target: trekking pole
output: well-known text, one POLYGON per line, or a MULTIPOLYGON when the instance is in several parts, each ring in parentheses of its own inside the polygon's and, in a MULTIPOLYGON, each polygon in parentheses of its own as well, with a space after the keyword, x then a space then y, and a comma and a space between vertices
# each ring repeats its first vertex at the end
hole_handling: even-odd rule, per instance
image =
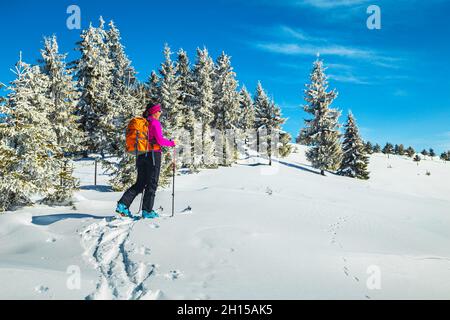
POLYGON ((176 165, 176 149, 174 146, 173 157, 173 175, 172 192, 172 216, 170 217, 174 217, 174 213, 175 195, 175 183, 176 165))

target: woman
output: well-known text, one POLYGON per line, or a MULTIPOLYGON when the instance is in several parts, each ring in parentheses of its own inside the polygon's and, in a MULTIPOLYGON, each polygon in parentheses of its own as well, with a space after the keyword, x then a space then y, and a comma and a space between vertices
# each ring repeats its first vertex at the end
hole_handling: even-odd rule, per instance
POLYGON ((120 200, 117 207, 116 212, 122 216, 133 217, 129 209, 130 206, 138 194, 144 192, 142 211, 142 216, 145 220, 160 217, 153 209, 156 191, 158 186, 161 165, 162 151, 162 147, 175 147, 175 142, 164 138, 162 132, 162 128, 159 119, 162 113, 160 104, 147 108, 143 115, 149 122, 148 131, 148 140, 151 144, 150 152, 138 156, 137 161, 138 174, 137 181, 131 188, 126 191, 120 200))

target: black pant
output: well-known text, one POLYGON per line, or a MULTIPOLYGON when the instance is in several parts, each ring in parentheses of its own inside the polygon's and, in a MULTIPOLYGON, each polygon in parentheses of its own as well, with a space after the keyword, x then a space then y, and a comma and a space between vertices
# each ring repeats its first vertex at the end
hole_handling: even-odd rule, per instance
POLYGON ((137 195, 145 191, 143 201, 142 209, 150 213, 153 209, 156 191, 157 190, 161 166, 161 152, 153 152, 142 155, 138 156, 137 163, 138 172, 137 181, 133 186, 126 191, 119 202, 125 205, 129 208, 137 195))

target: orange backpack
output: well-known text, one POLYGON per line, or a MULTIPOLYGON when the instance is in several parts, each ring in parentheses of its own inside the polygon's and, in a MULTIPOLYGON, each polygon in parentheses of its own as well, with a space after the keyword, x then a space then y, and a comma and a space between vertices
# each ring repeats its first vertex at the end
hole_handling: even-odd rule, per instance
POLYGON ((160 150, 160 146, 156 144, 151 144, 148 140, 148 129, 149 123, 145 118, 141 117, 137 117, 132 119, 128 125, 126 133, 126 149, 128 153, 135 155, 139 155, 144 154, 150 151, 155 151, 160 150))

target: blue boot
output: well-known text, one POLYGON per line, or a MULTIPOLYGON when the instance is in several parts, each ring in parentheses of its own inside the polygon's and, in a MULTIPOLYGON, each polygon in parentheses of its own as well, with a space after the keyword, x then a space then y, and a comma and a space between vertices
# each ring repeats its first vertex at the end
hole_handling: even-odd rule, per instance
POLYGON ((123 217, 133 218, 132 213, 130 211, 124 204, 120 203, 119 203, 116 209, 116 213, 123 217))
POLYGON ((145 219, 153 219, 158 218, 160 217, 157 212, 153 210, 150 212, 143 210, 142 213, 142 218, 145 219))

